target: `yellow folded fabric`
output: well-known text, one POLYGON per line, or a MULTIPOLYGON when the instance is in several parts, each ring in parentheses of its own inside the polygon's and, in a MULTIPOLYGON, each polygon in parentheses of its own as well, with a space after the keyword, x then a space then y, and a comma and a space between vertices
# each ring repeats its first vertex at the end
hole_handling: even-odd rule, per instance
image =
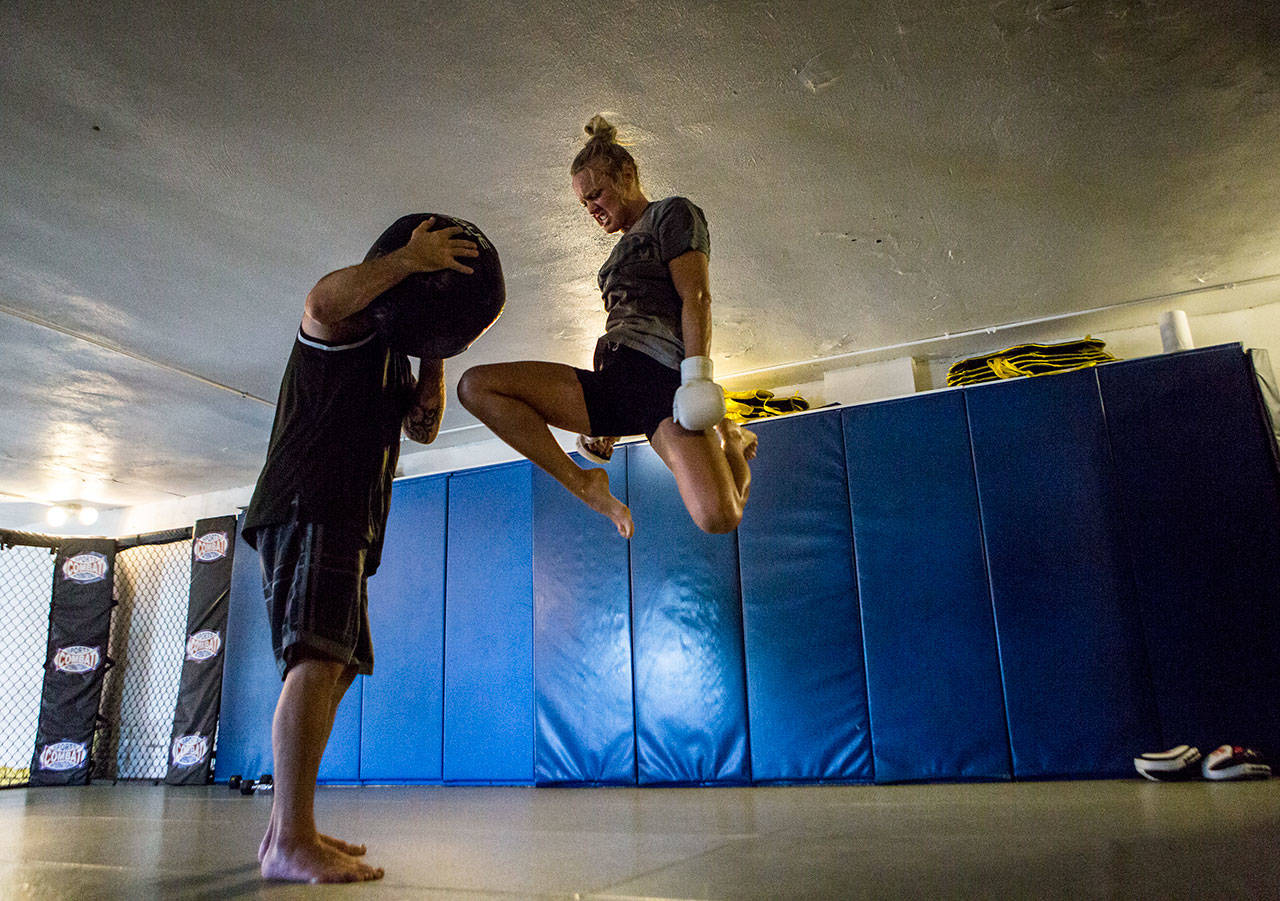
POLYGON ((809 409, 809 403, 797 393, 785 398, 776 398, 772 392, 766 389, 755 389, 743 391, 725 392, 726 417, 739 424, 766 418, 809 409))
POLYGON ((1071 371, 1113 361, 1117 358, 1104 350, 1105 342, 1086 335, 1084 339, 1054 344, 1029 344, 1017 345, 991 354, 962 360, 949 367, 946 383, 948 387, 962 386, 1004 379, 1071 371))

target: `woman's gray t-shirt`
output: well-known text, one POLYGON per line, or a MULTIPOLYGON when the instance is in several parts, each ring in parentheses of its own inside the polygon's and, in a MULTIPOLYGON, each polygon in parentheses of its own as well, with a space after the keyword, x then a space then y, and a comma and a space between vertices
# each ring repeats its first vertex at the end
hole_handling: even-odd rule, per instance
POLYGON ((619 241, 598 273, 598 280, 607 313, 606 332, 599 342, 620 344, 645 353, 669 368, 678 369, 685 355, 682 331, 682 302, 668 268, 670 261, 693 249, 709 256, 710 244, 706 219, 701 209, 684 197, 670 197, 650 204, 619 241))

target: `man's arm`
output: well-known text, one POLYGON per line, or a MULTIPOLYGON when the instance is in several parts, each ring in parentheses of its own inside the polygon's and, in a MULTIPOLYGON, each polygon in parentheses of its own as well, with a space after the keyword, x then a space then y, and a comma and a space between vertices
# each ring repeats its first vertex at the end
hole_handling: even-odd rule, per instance
POLYGON ((403 419, 402 426, 405 435, 416 443, 429 444, 437 437, 445 405, 446 397, 443 360, 425 358, 420 361, 417 385, 415 389, 413 405, 403 419))
POLYGON ((431 231, 436 219, 431 216, 417 227, 404 247, 368 261, 332 272, 320 279, 307 296, 303 317, 303 330, 319 340, 341 340, 354 335, 349 319, 369 305, 376 297, 414 272, 425 272, 448 268, 467 274, 474 272, 459 259, 479 256, 479 250, 472 241, 455 237, 462 229, 456 226, 431 231))

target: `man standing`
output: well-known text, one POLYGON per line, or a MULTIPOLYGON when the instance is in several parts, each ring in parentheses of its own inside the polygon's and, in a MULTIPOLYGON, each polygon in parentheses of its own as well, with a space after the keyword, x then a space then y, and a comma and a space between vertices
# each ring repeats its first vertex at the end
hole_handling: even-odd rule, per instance
POLYGON ((407 356, 389 348, 365 309, 377 297, 412 273, 449 269, 472 275, 462 259, 480 255, 474 243, 456 236, 463 230, 454 226, 433 231, 434 216, 417 227, 405 246, 324 276, 311 290, 281 387, 267 458, 245 518, 244 537, 259 551, 275 656, 283 682, 272 725, 274 796, 270 822, 258 853, 263 878, 310 882, 349 882, 381 878, 383 871, 360 860, 366 849, 319 833, 314 820, 314 796, 318 771, 340 701, 357 674, 371 674, 373 658, 368 622, 366 581, 378 567, 402 428, 410 439, 427 444, 436 438, 445 401, 443 360, 421 359, 416 385, 407 356))

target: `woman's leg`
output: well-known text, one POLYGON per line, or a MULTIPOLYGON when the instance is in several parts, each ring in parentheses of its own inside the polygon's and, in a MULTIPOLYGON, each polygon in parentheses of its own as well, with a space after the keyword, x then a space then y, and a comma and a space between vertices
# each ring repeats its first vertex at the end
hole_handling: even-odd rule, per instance
POLYGON ((611 519, 624 538, 631 538, 634 528, 629 509, 610 493, 607 474, 603 470, 579 468, 561 448, 550 431, 549 426, 582 433, 590 432, 590 422, 580 382, 574 369, 564 364, 527 361, 471 367, 459 380, 458 393, 460 403, 506 443, 544 470, 590 507, 611 519))
POLYGON ((730 532, 738 526, 749 494, 751 476, 748 462, 755 456, 757 441, 755 435, 727 419, 714 429, 698 432, 684 429, 668 418, 659 427, 651 443, 673 474, 683 501, 695 523, 705 532, 716 534, 730 532))

